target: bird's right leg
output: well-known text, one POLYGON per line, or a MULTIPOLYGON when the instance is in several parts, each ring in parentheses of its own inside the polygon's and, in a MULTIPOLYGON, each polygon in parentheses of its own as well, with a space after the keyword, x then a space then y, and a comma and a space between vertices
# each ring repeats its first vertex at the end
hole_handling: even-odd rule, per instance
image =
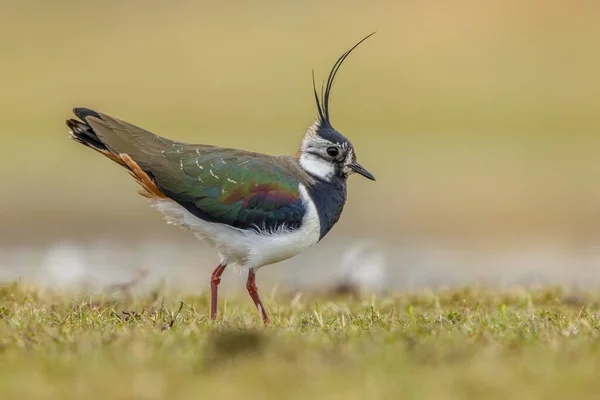
POLYGON ((262 301, 258 292, 258 288, 256 284, 255 277, 255 273, 253 269, 250 269, 249 272, 246 286, 250 296, 254 302, 257 308, 261 314, 265 325, 270 325, 271 321, 267 311, 262 301))
POLYGON ((211 305, 210 316, 211 320, 215 320, 217 315, 218 286, 221 281, 221 276, 224 271, 226 267, 226 264, 221 263, 213 272, 211 276, 211 305))

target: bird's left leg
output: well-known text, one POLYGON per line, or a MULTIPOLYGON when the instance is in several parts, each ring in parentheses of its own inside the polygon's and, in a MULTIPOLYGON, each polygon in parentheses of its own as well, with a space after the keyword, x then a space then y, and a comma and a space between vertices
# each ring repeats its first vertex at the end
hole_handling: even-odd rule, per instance
POLYGON ((264 324, 266 325, 270 324, 271 321, 258 292, 258 288, 255 281, 255 274, 253 269, 250 269, 249 272, 246 286, 250 296, 251 297, 262 316, 264 324))

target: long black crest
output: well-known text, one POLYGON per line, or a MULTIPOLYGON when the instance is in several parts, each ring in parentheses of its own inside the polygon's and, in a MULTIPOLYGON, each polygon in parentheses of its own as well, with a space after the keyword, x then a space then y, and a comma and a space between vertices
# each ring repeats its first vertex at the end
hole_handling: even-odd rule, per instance
POLYGON ((367 39, 377 32, 373 32, 365 37, 348 50, 341 55, 335 63, 331 70, 327 80, 324 84, 321 89, 321 97, 317 92, 314 76, 314 70, 312 74, 313 89, 318 110, 319 120, 323 123, 330 123, 329 100, 335 77, 340 67, 351 52, 367 39))

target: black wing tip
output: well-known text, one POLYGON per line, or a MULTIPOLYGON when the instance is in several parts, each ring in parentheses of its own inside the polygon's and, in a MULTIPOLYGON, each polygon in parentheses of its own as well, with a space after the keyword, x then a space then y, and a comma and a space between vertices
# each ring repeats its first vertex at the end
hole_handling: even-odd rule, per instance
POLYGON ((103 151, 108 149, 107 148, 98 137, 91 126, 87 123, 86 118, 89 117, 101 118, 99 114, 92 110, 87 108, 74 108, 73 113, 81 120, 69 119, 65 121, 71 132, 71 138, 76 141, 87 146, 103 151))
POLYGON ((73 109, 73 113, 81 120, 85 122, 87 117, 93 117, 101 119, 101 116, 95 111, 91 109, 83 107, 76 107, 74 108, 73 109))

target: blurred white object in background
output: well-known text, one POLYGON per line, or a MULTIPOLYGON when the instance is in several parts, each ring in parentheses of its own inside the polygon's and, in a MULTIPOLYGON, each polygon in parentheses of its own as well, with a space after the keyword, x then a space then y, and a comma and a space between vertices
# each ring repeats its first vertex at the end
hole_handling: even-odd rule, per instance
POLYGON ((42 268, 41 272, 45 277, 44 281, 53 286, 65 287, 70 286, 81 285, 88 276, 86 269, 86 259, 84 249, 80 246, 70 242, 61 242, 53 245, 44 256, 42 263, 42 268))
POLYGON ((341 276, 339 285, 344 285, 350 288, 354 288, 370 292, 380 292, 386 289, 387 273, 387 262, 384 252, 374 244, 369 242, 355 243, 342 253, 340 262, 341 276))

